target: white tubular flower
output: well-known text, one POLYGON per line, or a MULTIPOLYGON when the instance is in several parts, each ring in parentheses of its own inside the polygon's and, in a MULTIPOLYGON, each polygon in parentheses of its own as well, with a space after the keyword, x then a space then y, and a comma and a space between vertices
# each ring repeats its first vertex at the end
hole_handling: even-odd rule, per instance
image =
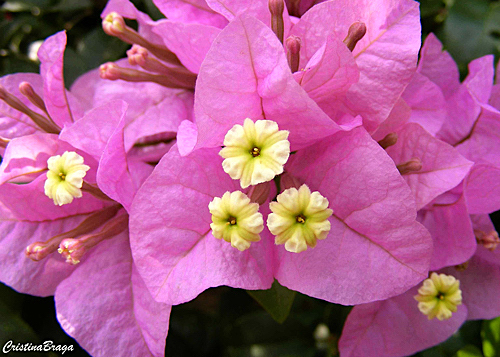
POLYGON ((419 294, 413 297, 418 301, 418 309, 431 320, 436 317, 441 321, 450 318, 453 312, 457 312, 457 306, 462 304, 462 298, 461 291, 459 287, 460 283, 456 278, 450 275, 440 274, 433 272, 429 278, 423 281, 423 285, 419 288, 418 293, 419 294))
POLYGON ((247 250, 250 246, 251 242, 256 242, 260 240, 260 233, 264 227, 262 214, 258 212, 259 206, 257 203, 251 203, 250 199, 243 193, 239 191, 231 192, 225 192, 222 198, 216 197, 209 203, 209 210, 212 215, 212 222, 210 225, 214 237, 231 243, 231 246, 241 251, 247 250))
POLYGON ((79 198, 82 196, 81 188, 83 184, 83 178, 90 167, 84 164, 84 158, 75 152, 70 152, 66 151, 62 155, 58 155, 50 157, 47 162, 49 171, 47 173, 47 179, 44 186, 45 194, 54 201, 54 204, 61 206, 72 202, 74 197, 79 198))
POLYGON ((279 130, 277 123, 269 120, 257 120, 254 124, 253 120, 246 118, 243 125, 236 124, 228 132, 224 139, 224 148, 220 151, 219 155, 225 159, 222 164, 225 172, 229 174, 232 179, 240 179, 241 188, 243 188, 272 180, 277 175, 283 173, 283 167, 290 155, 290 142, 287 140, 289 132, 285 130, 279 130))
POLYGON ((298 253, 304 251, 309 247, 314 248, 318 241, 326 238, 331 228, 328 218, 332 215, 333 211, 328 208, 329 201, 318 192, 311 192, 307 185, 303 184, 298 190, 295 188, 289 188, 277 196, 277 202, 270 202, 270 208, 273 213, 269 214, 267 221, 267 225, 270 231, 275 236, 275 244, 285 244, 285 249, 290 252, 298 253))

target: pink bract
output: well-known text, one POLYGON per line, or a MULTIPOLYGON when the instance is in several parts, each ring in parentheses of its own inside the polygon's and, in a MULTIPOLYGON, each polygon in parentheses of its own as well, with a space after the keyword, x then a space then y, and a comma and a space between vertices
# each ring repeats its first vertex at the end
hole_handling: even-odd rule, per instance
MULTIPOLYGON (((282 246, 274 246, 273 237, 266 229, 261 233, 261 242, 255 243, 245 252, 239 252, 224 241, 216 240, 210 233, 211 216, 208 209, 208 202, 228 191, 241 190, 237 181, 233 180, 223 171, 217 149, 200 149, 182 158, 174 149, 163 158, 138 192, 131 208, 131 241, 134 258, 147 286, 158 301, 174 304, 182 303, 195 297, 208 287, 226 285, 248 289, 268 289, 275 277, 282 284, 292 289, 333 302, 351 304, 375 300, 401 293, 426 277, 430 256, 431 242, 427 231, 416 220, 415 204, 409 189, 386 154, 369 136, 364 129, 358 128, 348 132, 342 132, 298 152, 284 170, 327 197, 334 212, 331 222, 332 226, 328 239, 318 243, 318 247, 299 254, 286 252, 282 246), (370 284, 375 279, 381 283, 376 285, 370 284)), ((261 212, 268 214, 268 206, 262 205, 261 212)))

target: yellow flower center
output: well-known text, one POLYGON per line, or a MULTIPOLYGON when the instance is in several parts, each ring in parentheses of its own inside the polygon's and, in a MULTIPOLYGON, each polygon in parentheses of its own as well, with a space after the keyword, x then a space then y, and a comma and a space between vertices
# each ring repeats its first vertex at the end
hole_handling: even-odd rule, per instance
POLYGON ((222 198, 216 197, 209 203, 209 210, 212 215, 212 222, 210 225, 214 237, 218 239, 223 239, 228 242, 235 248, 241 251, 248 249, 252 242, 256 242, 260 240, 260 233, 264 227, 262 214, 258 212, 259 204, 250 202, 250 198, 240 191, 231 192, 225 192, 222 198))
POLYGON ((219 154, 225 159, 222 164, 224 171, 230 175, 232 179, 239 179, 242 188, 272 180, 277 175, 282 173, 284 164, 287 162, 290 152, 290 145, 288 139, 289 132, 285 130, 279 130, 277 123, 269 120, 257 120, 254 124, 253 120, 246 118, 243 125, 236 124, 228 132, 224 139, 224 147, 219 154))
POLYGON ((456 278, 450 275, 440 274, 433 272, 429 278, 423 281, 423 285, 419 288, 418 293, 419 294, 413 297, 418 301, 418 307, 421 312, 428 317, 429 320, 436 318, 441 321, 450 318, 453 312, 457 312, 457 306, 462 304, 462 298, 461 291, 459 287, 460 283, 456 278))
POLYGON ((284 244, 287 251, 298 253, 304 251, 309 247, 314 248, 319 240, 325 239, 330 231, 331 225, 328 219, 334 212, 328 208, 329 201, 318 192, 311 192, 307 185, 303 184, 298 190, 295 188, 290 188, 277 196, 277 202, 270 202, 270 208, 273 213, 268 215, 267 225, 271 233, 275 236, 275 244, 284 244))
POLYGON ((61 206, 61 205, 71 203, 75 197, 79 199, 82 195, 81 188, 83 184, 83 178, 90 167, 84 164, 84 158, 75 152, 70 152, 66 151, 62 155, 58 155, 50 157, 47 162, 48 166, 47 179, 45 182, 44 189, 46 195, 54 201, 54 204, 61 206))

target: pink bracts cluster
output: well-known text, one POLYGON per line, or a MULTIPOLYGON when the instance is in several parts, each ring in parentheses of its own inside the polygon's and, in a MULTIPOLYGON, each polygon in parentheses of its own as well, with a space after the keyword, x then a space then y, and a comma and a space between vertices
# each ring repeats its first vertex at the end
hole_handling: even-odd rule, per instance
POLYGON ((3 159, 0 169, 0 280, 22 292, 43 296, 55 295, 58 318, 63 328, 93 355, 163 355, 171 306, 189 301, 208 288, 223 285, 252 290, 270 288, 274 280, 287 288, 334 303, 356 305, 347 319, 339 345, 341 356, 404 356, 446 340, 467 319, 485 319, 500 315, 500 304, 492 297, 499 294, 500 262, 496 248, 500 240, 487 214, 500 209, 500 138, 500 99, 491 56, 472 61, 467 78, 461 83, 455 63, 432 34, 420 49, 419 4, 412 0, 253 1, 247 0, 153 1, 168 18, 154 22, 127 0, 110 0, 102 15, 104 32, 132 45, 127 59, 105 64, 79 78, 68 91, 63 84, 62 65, 66 37, 63 31, 47 39, 40 50, 41 74, 16 74, 0 78, 0 146, 3 159), (136 20, 138 31, 128 27, 123 18, 136 20), (434 288, 435 296, 424 295, 434 288))

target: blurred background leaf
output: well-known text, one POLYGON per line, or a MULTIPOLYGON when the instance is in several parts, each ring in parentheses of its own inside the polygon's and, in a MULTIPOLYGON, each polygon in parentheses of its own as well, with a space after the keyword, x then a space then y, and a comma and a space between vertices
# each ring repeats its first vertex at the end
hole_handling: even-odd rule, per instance
POLYGON ((482 328, 481 334, 482 338, 482 344, 484 355, 486 357, 493 357, 500 356, 500 317, 489 321, 484 321, 482 328))
POLYGON ((467 345, 456 353, 456 357, 482 357, 483 355, 480 349, 475 346, 471 345, 467 345))
POLYGON ((466 69, 466 64, 476 58, 489 54, 494 54, 498 57, 500 46, 500 7, 498 3, 486 0, 455 0, 453 4, 449 9, 448 15, 442 29, 438 34, 444 41, 445 46, 455 60, 459 63, 459 68, 463 73, 466 69))

